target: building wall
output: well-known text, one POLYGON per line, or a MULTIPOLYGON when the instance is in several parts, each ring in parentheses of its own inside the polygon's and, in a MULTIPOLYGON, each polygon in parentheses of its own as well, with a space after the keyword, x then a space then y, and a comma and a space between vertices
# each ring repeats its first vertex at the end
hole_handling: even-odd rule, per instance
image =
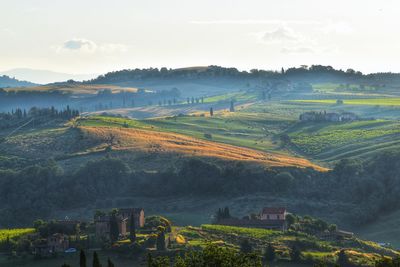
POLYGON ((261 220, 285 220, 286 218, 286 214, 261 214, 261 220))
POLYGON ((102 237, 109 236, 110 227, 109 222, 96 222, 95 224, 96 236, 98 237, 102 237))
POLYGON ((125 236, 126 236, 127 232, 127 220, 121 220, 123 221, 119 221, 118 224, 119 234, 125 236))

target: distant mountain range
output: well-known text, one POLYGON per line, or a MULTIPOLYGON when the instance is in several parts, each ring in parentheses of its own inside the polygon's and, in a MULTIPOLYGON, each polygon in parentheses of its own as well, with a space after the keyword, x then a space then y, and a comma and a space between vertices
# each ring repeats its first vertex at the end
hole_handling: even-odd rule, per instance
POLYGON ((82 81, 91 79, 95 78, 98 74, 73 74, 63 73, 45 70, 40 70, 25 68, 16 68, 18 69, 13 69, 6 71, 0 72, 0 75, 6 75, 10 77, 13 77, 19 80, 24 80, 32 82, 38 84, 45 84, 57 82, 61 82, 69 80, 82 81))

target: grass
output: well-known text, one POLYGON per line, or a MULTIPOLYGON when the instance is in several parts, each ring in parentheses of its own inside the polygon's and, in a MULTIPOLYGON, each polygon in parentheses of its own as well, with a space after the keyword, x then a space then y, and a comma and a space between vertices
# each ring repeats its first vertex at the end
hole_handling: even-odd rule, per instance
POLYGON ((151 126, 141 122, 142 121, 116 117, 100 116, 91 116, 89 117, 82 117, 72 123, 78 126, 82 125, 86 126, 97 127, 114 127, 135 128, 150 128, 151 126))
POLYGON ((7 238, 15 240, 22 236, 36 232, 35 231, 35 229, 31 228, 22 228, 18 229, 0 229, 0 243, 1 243, 7 240, 7 238))
POLYGON ((243 102, 252 101, 256 101, 257 99, 257 95, 253 93, 243 92, 235 92, 231 93, 228 93, 220 95, 213 96, 204 98, 204 103, 208 103, 221 102, 233 100, 243 102))
POLYGON ((115 142, 113 146, 113 151, 123 151, 164 154, 177 154, 190 157, 201 157, 232 161, 245 161, 251 163, 261 164, 267 166, 275 166, 298 167, 303 168, 308 167, 323 171, 327 170, 301 158, 295 158, 283 155, 273 154, 236 146, 233 146, 221 143, 197 139, 179 134, 138 129, 121 128, 97 127, 89 127, 85 126, 81 128, 85 135, 95 140, 100 144, 105 142, 110 135, 114 136, 115 142))
POLYGON ((312 86, 315 91, 324 92, 329 92, 348 91, 352 92, 357 91, 373 91, 376 89, 375 88, 371 86, 365 85, 363 89, 361 89, 359 84, 349 84, 347 88, 346 85, 337 83, 317 83, 312 85, 312 86))
MULTIPOLYGON (((383 106, 400 106, 400 98, 366 98, 362 99, 344 99, 343 102, 344 105, 362 105, 383 106)), ((335 104, 336 106, 336 99, 311 99, 309 100, 293 100, 293 102, 302 103, 310 103, 329 104, 335 104)))
POLYGON ((235 234, 237 235, 249 237, 261 239, 270 239, 274 237, 282 235, 282 232, 278 231, 271 230, 265 229, 255 228, 233 227, 235 226, 213 225, 206 224, 201 226, 202 229, 209 231, 214 231, 219 232, 225 234, 235 234))
MULTIPOLYGON (((320 239, 314 236, 299 232, 295 232, 289 231, 285 232, 254 228, 248 228, 218 225, 212 225, 206 224, 198 228, 194 227, 185 227, 178 230, 178 234, 183 235, 188 242, 184 244, 187 247, 203 247, 208 244, 212 243, 235 249, 239 249, 242 241, 248 239, 252 244, 254 251, 261 252, 269 244, 273 245, 279 257, 284 260, 289 260, 289 252, 294 242, 300 247, 303 259, 315 262, 323 260, 333 264, 337 262, 337 254, 342 248, 346 248, 346 254, 351 262, 361 264, 364 266, 374 266, 374 262, 382 255, 398 255, 396 251, 382 248, 374 242, 361 240, 356 238, 343 240, 329 241, 320 239)), ((285 266, 285 261, 280 261, 280 266, 285 266)))
POLYGON ((299 149, 305 153, 319 159, 328 159, 331 157, 338 158, 347 156, 351 156, 352 153, 356 152, 358 156, 386 148, 391 149, 395 145, 400 145, 400 123, 395 121, 383 120, 370 120, 366 121, 359 121, 347 123, 299 123, 288 132, 292 143, 299 149))

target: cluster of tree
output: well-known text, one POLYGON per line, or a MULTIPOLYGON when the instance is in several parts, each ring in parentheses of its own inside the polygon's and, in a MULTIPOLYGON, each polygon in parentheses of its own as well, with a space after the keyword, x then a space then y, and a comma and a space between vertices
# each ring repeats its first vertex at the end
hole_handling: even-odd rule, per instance
POLYGON ((224 219, 228 219, 231 218, 230 212, 228 207, 226 207, 222 209, 220 208, 218 209, 215 215, 215 219, 217 222, 224 219))
POLYGON ((337 225, 333 224, 329 224, 325 221, 321 219, 317 218, 314 218, 310 216, 303 216, 303 217, 292 214, 288 214, 286 217, 288 228, 297 231, 304 232, 308 234, 312 234, 312 235, 326 231, 333 232, 337 231, 337 225))
POLYGON ((34 90, 7 90, 0 89, 0 111, 9 111, 16 108, 27 109, 27 110, 34 106, 39 107, 48 107, 52 105, 59 108, 68 104, 72 105, 73 102, 70 94, 63 92, 55 90, 44 91, 34 90))
MULTIPOLYGON (((87 259, 84 250, 81 250, 80 253, 79 267, 89 267, 89 265, 87 265, 87 259)), ((93 254, 92 267, 101 267, 103 266, 100 261, 99 257, 96 251, 93 254)), ((108 258, 107 261, 107 267, 115 267, 114 263, 112 262, 110 258, 108 258)), ((65 263, 60 267, 71 267, 71 266, 65 263)))
POLYGON ((188 105, 189 104, 195 104, 204 103, 204 97, 195 97, 197 98, 193 97, 187 97, 186 101, 188 105))
POLYGON ((0 88, 15 87, 28 87, 35 86, 36 84, 26 81, 21 81, 15 78, 12 78, 8 76, 4 75, 3 75, 1 76, 0 77, 0 88))
MULTIPOLYGON (((322 173, 307 169, 247 169, 242 163, 222 166, 196 159, 190 159, 177 166, 166 171, 154 173, 132 171, 121 159, 107 158, 88 162, 74 173, 65 174, 61 168, 52 161, 38 165, 29 166, 20 170, 0 170, 0 225, 4 227, 12 225, 25 225, 40 216, 44 219, 53 209, 80 208, 96 202, 123 196, 167 197, 192 196, 231 196, 259 193, 299 199, 306 201, 328 201, 332 203, 340 203, 358 207, 340 219, 354 223, 366 223, 376 218, 377 215, 399 208, 398 196, 400 192, 400 164, 396 164, 400 158, 400 153, 393 152, 380 155, 368 162, 361 162, 346 160, 339 162, 332 171, 322 173)), ((309 226, 305 217, 298 221, 293 221, 294 228, 298 222, 302 228, 312 230, 319 222, 310 221, 309 226)), ((321 223, 320 228, 328 227, 321 223)), ((332 204, 332 210, 337 208, 332 204)))
POLYGON ((81 95, 81 97, 74 97, 69 93, 54 89, 45 91, 33 90, 5 90, 0 88, 0 111, 6 112, 18 108, 28 110, 33 107, 47 107, 51 105, 59 109, 67 105, 81 111, 95 111, 106 110, 116 108, 130 108, 140 106, 152 105, 160 102, 166 104, 178 103, 180 92, 176 87, 169 90, 151 91, 139 88, 136 92, 123 90, 115 93, 110 89, 99 90, 97 94, 93 95, 81 95))
POLYGON ((65 109, 61 110, 56 109, 55 107, 45 108, 32 107, 27 111, 26 109, 18 108, 9 112, 4 112, 0 113, 0 128, 8 128, 13 126, 18 125, 22 122, 34 119, 35 121, 31 124, 35 123, 36 125, 42 123, 47 122, 51 119, 59 119, 68 120, 79 116, 79 110, 71 109, 68 104, 65 109))
POLYGON ((41 237, 46 238, 54 234, 59 233, 67 235, 74 235, 80 232, 86 230, 84 229, 86 225, 86 224, 79 225, 79 224, 74 228, 69 227, 64 224, 58 222, 54 220, 50 221, 46 221, 39 219, 34 221, 34 227, 41 237))
POLYGON ((400 74, 390 73, 377 73, 365 75, 358 71, 352 69, 342 70, 337 70, 330 66, 315 65, 309 66, 305 66, 289 68, 287 70, 275 71, 270 71, 255 69, 248 71, 240 71, 235 68, 226 68, 218 66, 212 66, 196 68, 172 69, 163 68, 133 69, 129 69, 107 73, 87 82, 87 83, 104 84, 149 80, 153 79, 201 79, 205 78, 220 79, 245 79, 249 80, 256 79, 266 79, 272 82, 278 80, 289 80, 299 82, 299 86, 306 91, 310 86, 303 86, 302 82, 319 81, 319 82, 336 81, 354 81, 379 84, 387 82, 396 83, 400 83, 400 74))
POLYGON ((222 248, 215 245, 207 245, 203 250, 186 253, 183 257, 179 256, 173 259, 166 257, 161 257, 153 258, 151 254, 148 255, 147 264, 148 267, 168 267, 172 266, 177 267, 189 267, 193 266, 200 267, 221 267, 225 266, 238 267, 261 267, 262 263, 261 259, 255 254, 251 253, 239 253, 232 249, 222 248))

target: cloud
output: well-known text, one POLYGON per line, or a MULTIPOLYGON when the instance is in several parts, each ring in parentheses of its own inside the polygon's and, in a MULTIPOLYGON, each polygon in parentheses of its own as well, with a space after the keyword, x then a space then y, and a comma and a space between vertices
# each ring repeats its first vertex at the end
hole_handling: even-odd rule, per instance
POLYGON ((342 21, 340 22, 327 22, 321 29, 323 33, 328 34, 332 33, 343 34, 350 34, 354 31, 352 27, 348 24, 342 21))
POLYGON ((99 51, 106 53, 123 53, 128 51, 128 46, 124 44, 111 43, 107 43, 99 46, 99 51))
POLYGON ((316 52, 313 48, 307 47, 293 47, 291 48, 285 47, 281 49, 281 53, 286 54, 312 54, 316 52))
POLYGON ((72 39, 64 42, 62 46, 63 49, 77 51, 93 52, 96 50, 97 46, 94 42, 86 39, 72 39))
POLYGON ((305 25, 312 24, 320 24, 320 22, 311 20, 259 20, 245 19, 243 20, 197 20, 191 21, 188 23, 195 24, 226 24, 247 25, 268 24, 297 24, 301 25, 301 24, 305 25))
POLYGON ((15 35, 15 32, 9 28, 0 28, 0 34, 3 35, 3 34, 5 35, 12 36, 10 35, 15 35))
POLYGON ((272 43, 291 42, 298 42, 302 40, 303 38, 300 34, 296 32, 292 29, 288 27, 283 26, 274 30, 262 33, 261 32, 259 36, 263 42, 268 43, 272 43))
POLYGON ((128 46, 123 44, 113 43, 105 43, 97 44, 93 41, 87 39, 81 38, 74 38, 64 42, 63 44, 55 47, 56 52, 59 53, 69 52, 76 53, 81 53, 92 54, 97 52, 100 53, 110 54, 117 53, 124 53, 128 51, 128 46))

